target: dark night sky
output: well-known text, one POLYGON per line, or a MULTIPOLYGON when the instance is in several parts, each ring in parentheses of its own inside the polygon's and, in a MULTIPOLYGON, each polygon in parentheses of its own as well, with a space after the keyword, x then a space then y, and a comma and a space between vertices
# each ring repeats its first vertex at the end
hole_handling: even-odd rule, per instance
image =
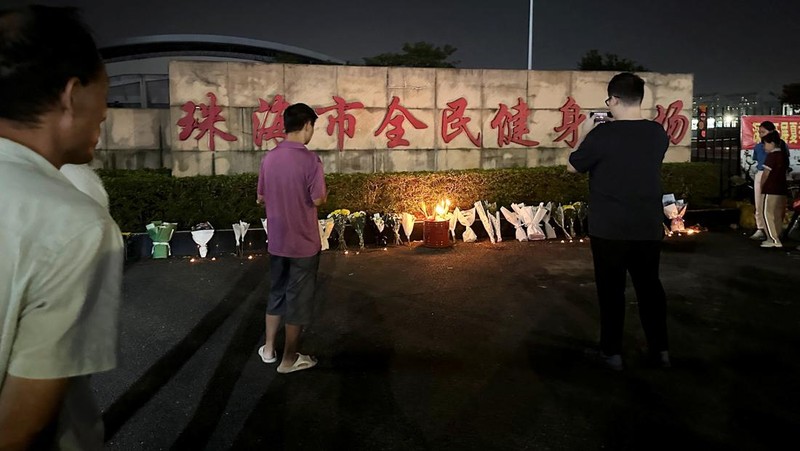
MULTIPOLYGON (((183 33, 221 34, 272 41, 302 47, 360 64, 362 57, 390 51, 399 51, 403 42, 428 41, 439 45, 450 44, 458 48, 452 59, 461 61, 459 67, 521 69, 527 66, 528 0, 351 0, 339 2, 327 0, 124 0, 82 0, 60 1, 44 0, 39 3, 79 6, 101 45, 126 37, 156 34, 183 33)), ((574 69, 583 54, 592 47, 632 59, 653 71, 695 73, 695 93, 778 92, 784 83, 800 82, 800 21, 797 16, 799 0, 671 0, 667 1, 623 0, 534 0, 534 69, 574 69)), ((3 4, 32 3, 19 0, 3 0, 3 4)))

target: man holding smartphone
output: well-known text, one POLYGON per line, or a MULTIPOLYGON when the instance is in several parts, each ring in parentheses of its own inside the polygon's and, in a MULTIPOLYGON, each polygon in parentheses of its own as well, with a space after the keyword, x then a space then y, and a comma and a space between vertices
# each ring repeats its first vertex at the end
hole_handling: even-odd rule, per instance
POLYGON ((642 117, 641 104, 644 94, 644 80, 632 73, 619 73, 608 83, 606 104, 610 110, 611 121, 585 120, 582 130, 582 141, 569 158, 568 171, 573 172, 589 172, 590 208, 589 228, 601 317, 600 353, 604 364, 613 370, 622 370, 622 344, 625 309, 626 274, 630 273, 638 301, 639 314, 648 344, 649 355, 655 363, 663 367, 669 367, 665 295, 659 276, 660 253, 663 236, 663 216, 661 178, 661 165, 669 144, 668 135, 660 124, 642 117))

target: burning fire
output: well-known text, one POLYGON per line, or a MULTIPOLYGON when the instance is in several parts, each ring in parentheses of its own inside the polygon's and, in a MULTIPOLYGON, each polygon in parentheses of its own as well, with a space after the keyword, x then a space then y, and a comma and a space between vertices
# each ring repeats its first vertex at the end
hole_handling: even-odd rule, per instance
POLYGON ((445 221, 449 220, 448 216, 451 205, 451 201, 447 198, 440 200, 433 209, 433 214, 428 214, 427 206, 425 202, 421 202, 421 209, 424 215, 427 220, 440 221, 445 221))
POLYGON ((665 235, 668 237, 679 236, 677 237, 684 236, 690 236, 698 234, 706 230, 698 225, 692 227, 688 227, 682 230, 677 230, 673 231, 668 228, 664 226, 665 231, 665 235))

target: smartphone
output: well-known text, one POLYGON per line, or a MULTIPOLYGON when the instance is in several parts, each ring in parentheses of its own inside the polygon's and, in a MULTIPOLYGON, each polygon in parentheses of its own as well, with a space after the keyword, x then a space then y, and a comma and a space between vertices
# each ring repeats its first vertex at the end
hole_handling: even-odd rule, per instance
POLYGON ((609 122, 613 120, 613 114, 609 111, 590 111, 590 117, 595 122, 593 123, 598 123, 609 122))

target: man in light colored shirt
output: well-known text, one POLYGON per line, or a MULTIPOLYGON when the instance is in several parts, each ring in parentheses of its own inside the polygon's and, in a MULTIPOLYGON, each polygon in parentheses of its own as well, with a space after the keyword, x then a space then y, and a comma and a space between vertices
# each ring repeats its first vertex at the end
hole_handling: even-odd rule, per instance
POLYGON ((265 204, 269 239, 270 269, 271 284, 266 319, 266 343, 257 351, 265 363, 273 363, 278 361, 275 344, 277 330, 283 317, 286 321, 286 338, 283 356, 276 370, 280 373, 289 373, 310 368, 317 364, 315 358, 298 353, 301 332, 311 321, 321 246, 317 213, 317 208, 327 200, 327 194, 322 163, 319 157, 306 148, 312 137, 317 116, 313 109, 304 104, 294 104, 284 111, 284 121, 287 137, 265 156, 260 167, 256 202, 265 204))
POLYGON ((0 379, 0 450, 35 449, 102 450, 104 430, 88 384, 88 375, 113 368, 116 364, 118 306, 121 295, 123 244, 119 230, 105 208, 75 188, 59 170, 64 164, 85 164, 91 161, 105 115, 108 82, 104 67, 92 37, 73 9, 32 6, 0 12, 0 213, 0 379))
POLYGON ((109 198, 104 186, 102 180, 92 168, 88 165, 80 165, 66 164, 60 168, 61 173, 79 190, 93 199, 106 209, 109 209, 109 198))

